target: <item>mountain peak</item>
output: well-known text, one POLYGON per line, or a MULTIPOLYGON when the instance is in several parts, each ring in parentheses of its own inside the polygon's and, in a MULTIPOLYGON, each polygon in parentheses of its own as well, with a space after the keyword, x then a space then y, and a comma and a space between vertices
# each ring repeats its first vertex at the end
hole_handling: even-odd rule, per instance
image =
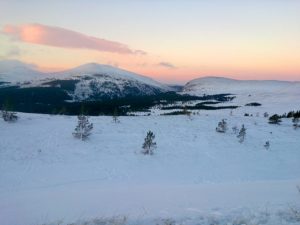
POLYGON ((71 70, 71 71, 84 72, 103 72, 107 70, 108 69, 112 69, 110 70, 117 69, 115 70, 119 69, 114 67, 113 66, 92 62, 90 63, 83 64, 72 69, 71 70))

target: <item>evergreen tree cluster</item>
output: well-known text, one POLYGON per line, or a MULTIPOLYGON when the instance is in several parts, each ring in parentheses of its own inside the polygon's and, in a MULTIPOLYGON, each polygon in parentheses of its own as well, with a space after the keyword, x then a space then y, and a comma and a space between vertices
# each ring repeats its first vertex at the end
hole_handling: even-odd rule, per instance
MULTIPOLYGON (((232 132, 236 135, 237 135, 236 137, 238 138, 240 143, 243 143, 245 139, 246 135, 246 129, 244 125, 244 123, 241 128, 241 130, 240 128, 239 130, 237 126, 232 127, 232 132)), ((222 133, 226 133, 227 129, 228 131, 227 124, 227 123, 225 119, 222 119, 218 124, 218 126, 216 128, 216 132, 222 133)))
POLYGON ((278 124, 278 125, 282 122, 281 117, 277 114, 275 114, 270 117, 269 118, 269 123, 272 124, 278 124))
POLYGON ((291 111, 287 113, 285 113, 279 117, 284 118, 300 118, 300 110, 298 111, 291 111))
POLYGON ((280 118, 300 118, 300 110, 296 111, 290 111, 287 113, 283 113, 282 115, 274 114, 273 116, 275 115, 280 118))
POLYGON ((282 115, 275 114, 270 117, 269 118, 269 123, 272 124, 279 124, 283 121, 280 119, 285 118, 293 118, 292 120, 294 129, 296 129, 300 128, 300 111, 290 111, 290 112, 282 114, 282 115))

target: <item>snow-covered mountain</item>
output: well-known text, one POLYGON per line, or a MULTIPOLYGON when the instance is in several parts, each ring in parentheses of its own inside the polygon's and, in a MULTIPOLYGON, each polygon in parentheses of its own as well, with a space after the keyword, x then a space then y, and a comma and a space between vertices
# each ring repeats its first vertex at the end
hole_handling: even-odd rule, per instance
POLYGON ((255 92, 274 93, 272 92, 283 90, 290 87, 294 85, 300 84, 300 82, 279 81, 273 80, 238 80, 220 77, 205 77, 201 78, 195 79, 187 83, 184 87, 184 92, 190 92, 198 94, 221 94, 219 93, 241 94, 255 92))
POLYGON ((121 69, 108 65, 99 64, 95 63, 88 63, 69 70, 64 71, 51 74, 56 78, 79 78, 83 76, 85 76, 98 75, 95 77, 99 80, 100 75, 105 75, 106 77, 108 76, 112 79, 121 80, 119 79, 130 80, 139 81, 139 82, 159 88, 163 89, 167 87, 166 86, 148 77, 144 76, 131 72, 121 69))
POLYGON ((152 95, 172 90, 171 88, 152 79, 141 75, 117 68, 107 65, 93 63, 85 64, 75 68, 61 72, 49 73, 44 73, 34 70, 31 65, 26 64, 19 61, 10 60, 0 61, 0 82, 8 82, 14 85, 17 83, 21 88, 47 87, 60 88, 64 91, 76 101, 87 100, 96 100, 100 98, 109 98, 133 96, 148 95, 152 95))
MULTIPOLYGON (((141 75, 117 68, 107 65, 98 64, 94 63, 88 63, 90 64, 85 64, 70 70, 65 71, 52 74, 52 79, 56 80, 71 80, 75 82, 74 91, 72 94, 74 99, 81 100, 89 99, 91 98, 96 99, 99 97, 121 97, 141 95, 153 95, 158 93, 165 92, 171 90, 171 88, 156 81, 150 78, 141 75)), ((49 82, 46 83, 48 86, 49 82)))
POLYGON ((201 95, 228 94, 234 95, 236 97, 232 102, 242 106, 252 102, 256 102, 260 103, 267 108, 273 108, 280 109, 280 108, 284 111, 300 108, 300 82, 283 81, 271 80, 238 80, 220 77, 205 77, 201 78, 195 79, 186 84, 183 89, 183 93, 192 95, 196 95, 201 96, 201 95))
POLYGON ((0 82, 7 82, 12 83, 23 82, 33 80, 46 78, 44 77, 47 75, 34 69, 36 67, 33 65, 24 63, 20 61, 16 60, 3 60, 1 61, 0 62, 0 82))

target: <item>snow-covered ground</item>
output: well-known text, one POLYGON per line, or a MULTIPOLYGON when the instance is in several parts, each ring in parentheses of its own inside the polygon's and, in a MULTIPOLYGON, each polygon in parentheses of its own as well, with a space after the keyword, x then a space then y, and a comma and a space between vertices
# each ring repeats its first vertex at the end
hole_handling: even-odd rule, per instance
POLYGON ((168 220, 160 220, 160 218, 170 218, 185 224, 300 224, 290 213, 290 208, 299 207, 300 199, 296 186, 300 184, 300 130, 293 130, 291 119, 284 119, 281 125, 268 124, 267 119, 262 117, 243 117, 243 108, 229 116, 229 110, 215 111, 208 111, 197 116, 158 116, 120 117, 120 123, 113 123, 111 117, 91 117, 90 121, 94 123, 94 130, 89 139, 84 142, 73 138, 72 134, 77 122, 77 117, 24 114, 19 113, 20 119, 15 123, 0 122, 0 225, 32 225, 61 221, 67 223, 79 220, 85 221, 103 217, 126 216, 134 224, 173 224, 168 220), (139 153, 147 130, 152 130, 156 136, 157 148, 153 156, 146 156, 139 153), (243 125, 247 128, 245 143, 240 143, 230 127, 243 125), (215 132, 216 124, 223 118, 227 118, 229 130, 224 134, 215 132), (266 141, 270 141, 271 147, 267 151, 263 146, 266 141))
POLYGON ((226 105, 246 106, 246 104, 256 102, 263 105, 259 107, 247 107, 247 113, 254 113, 258 110, 261 112, 277 113, 281 114, 293 110, 299 110, 300 106, 300 81, 295 82, 270 80, 237 80, 220 77, 204 77, 190 81, 186 84, 182 93, 186 94, 203 96, 201 95, 230 94, 236 97, 232 101, 224 104, 220 104, 217 106, 226 105))

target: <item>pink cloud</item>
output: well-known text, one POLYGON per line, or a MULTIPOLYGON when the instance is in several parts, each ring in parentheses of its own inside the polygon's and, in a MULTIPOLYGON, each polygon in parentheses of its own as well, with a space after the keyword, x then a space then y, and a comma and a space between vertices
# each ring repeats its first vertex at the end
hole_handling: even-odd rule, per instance
POLYGON ((14 40, 20 41, 28 43, 44 45, 64 48, 85 49, 90 49, 92 50, 110 52, 124 54, 137 54, 144 55, 147 53, 141 50, 136 50, 130 49, 127 45, 120 43, 112 41, 90 36, 77 32, 58 27, 49 26, 38 24, 29 24, 20 26, 12 25, 6 25, 1 32, 9 36, 14 40))

